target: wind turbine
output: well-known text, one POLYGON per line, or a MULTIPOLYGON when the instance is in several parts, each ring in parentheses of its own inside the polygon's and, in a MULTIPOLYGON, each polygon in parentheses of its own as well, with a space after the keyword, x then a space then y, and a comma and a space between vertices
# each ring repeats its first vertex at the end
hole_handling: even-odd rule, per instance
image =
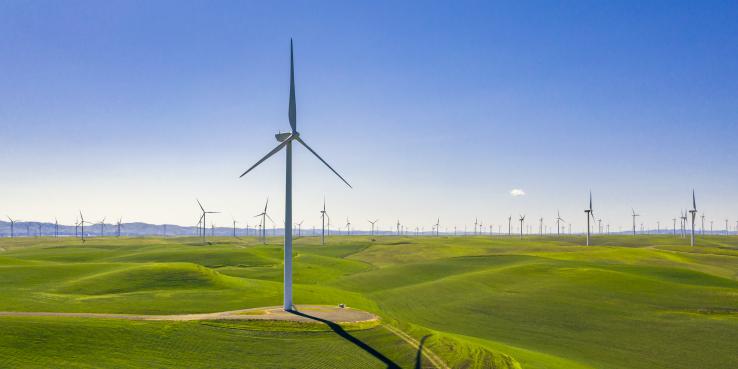
POLYGON ((120 237, 121 235, 121 226, 122 218, 118 218, 120 219, 117 222, 117 237, 120 237))
POLYGON ((398 218, 396 226, 397 230, 397 235, 400 236, 400 225, 401 225, 399 221, 399 220, 398 218))
POLYGON ((685 209, 682 213, 682 236, 683 238, 686 237, 686 232, 687 216, 687 212, 685 209))
POLYGON ((80 225, 81 229, 80 229, 82 241, 85 242, 84 223, 89 223, 87 224, 93 225, 93 223, 87 222, 84 219, 83 215, 80 210, 80 225))
POLYGON ((298 223, 296 223, 298 232, 297 231, 297 236, 300 237, 301 237, 301 226, 304 222, 304 220, 302 220, 298 223))
POLYGON ((58 232, 58 221, 55 217, 55 236, 57 239, 59 235, 58 232))
POLYGON ((673 221, 673 236, 676 236, 676 220, 678 219, 674 218, 672 219, 673 221))
POLYGON ((104 235, 104 223, 106 218, 105 217, 100 221, 101 231, 101 237, 105 236, 104 235))
POLYGON ((326 211, 325 202, 325 197, 324 199, 323 210, 320 212, 321 214, 322 227, 321 240, 321 244, 324 245, 325 243, 325 222, 327 216, 328 218, 329 229, 330 227, 330 221, 328 215, 326 211))
POLYGON ((691 210, 689 210, 689 211, 691 215, 691 238, 690 242, 691 246, 695 246, 695 223, 697 210, 696 206, 696 202, 694 190, 692 192, 693 202, 693 206, 691 210))
POLYGON ((269 216, 267 212, 269 199, 267 198, 263 212, 254 216, 257 217, 261 217, 261 222, 259 226, 261 228, 261 232, 260 232, 263 243, 266 243, 266 218, 268 218, 273 222, 272 218, 269 216))
POLYGON ((726 236, 729 235, 728 219, 725 219, 725 228, 726 236))
POLYGON ((589 246, 590 244, 590 217, 594 220, 594 216, 592 206, 592 197, 591 192, 590 190, 589 204, 589 208, 584 211, 587 215, 587 226, 586 241, 586 245, 589 246))
POLYGON ((560 236, 560 222, 565 221, 560 217, 560 213, 557 209, 557 218, 554 220, 556 220, 557 230, 557 236, 560 236))
POLYGON ((539 232, 540 236, 543 236, 543 217, 540 217, 539 220, 539 232))
POLYGON ((441 218, 437 218, 437 223, 435 224, 436 230, 436 235, 438 238, 439 234, 440 220, 440 219, 441 218))
POLYGON ((350 228, 351 224, 349 219, 347 216, 347 221, 346 225, 347 235, 350 236, 351 234, 350 235, 351 230, 350 228))
POLYGON ((474 227, 474 233, 472 233, 476 236, 477 234, 477 230, 478 220, 479 219, 475 218, 474 227))
POLYGON ((367 220, 371 225, 371 235, 373 238, 374 234, 375 224, 379 219, 375 219, 374 221, 368 220, 367 220))
POLYGON ((602 227, 601 225, 602 219, 597 219, 598 225, 598 233, 601 234, 602 232, 602 227))
POLYGON ((236 238, 236 226, 237 222, 236 220, 232 218, 233 226, 233 237, 236 238))
POLYGON ((16 222, 17 221, 13 219, 8 216, 6 217, 9 219, 11 226, 11 238, 14 238, 14 226, 16 222))
POLYGON ((519 222, 520 220, 520 237, 522 240, 523 236, 523 224, 525 219, 525 215, 520 215, 519 222))
MULTIPOLYGON (((196 200, 202 212, 201 220, 202 224, 202 241, 204 245, 206 241, 206 215, 209 214, 216 214, 220 212, 210 211, 206 211, 203 206, 199 201, 197 198, 196 200)), ((215 233, 212 231, 211 229, 211 233, 215 233)))
POLYGON ((636 213, 632 207, 632 216, 633 234, 635 237, 636 233, 636 217, 640 216, 640 214, 636 214, 636 213))
POLYGON ((705 217, 704 212, 701 216, 701 234, 704 235, 705 229, 705 222, 704 224, 705 217))
MULTIPOLYGON (((292 40, 290 40, 290 92, 288 114, 289 121, 291 128, 291 132, 285 133, 279 133, 275 136, 279 144, 271 151, 250 168, 243 173, 241 177, 248 173, 257 166, 282 149, 286 147, 286 171, 285 194, 285 228, 291 228, 292 220, 292 142, 295 141, 303 146, 314 155, 345 183, 350 187, 349 183, 302 140, 297 130, 295 87, 294 76, 294 61, 292 40)), ((291 229, 285 229, 284 236, 284 299, 283 304, 284 309, 290 311, 293 309, 292 293, 292 240, 291 229)))
POLYGON ((510 215, 508 218, 508 236, 511 236, 511 221, 512 217, 510 215))

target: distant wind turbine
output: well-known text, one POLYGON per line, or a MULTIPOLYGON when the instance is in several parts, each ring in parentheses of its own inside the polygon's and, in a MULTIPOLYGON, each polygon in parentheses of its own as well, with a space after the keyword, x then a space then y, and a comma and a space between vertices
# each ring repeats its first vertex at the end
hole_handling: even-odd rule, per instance
POLYGON ((11 238, 14 238, 14 228, 16 221, 8 216, 6 217, 9 219, 11 227, 11 238))
POLYGON ((640 214, 636 214, 636 213, 632 207, 632 218, 633 234, 635 237, 636 233, 636 217, 640 216, 640 214))
POLYGON ((540 236, 543 236, 543 217, 540 217, 539 220, 539 232, 540 236))
MULTIPOLYGON (((220 212, 212 211, 206 211, 202 204, 200 203, 198 199, 196 199, 197 202, 200 208, 201 208, 202 214, 200 219, 202 224, 202 241, 204 245, 206 241, 206 215, 209 214, 216 214, 220 212)), ((211 230, 211 234, 214 234, 214 231, 211 230)))
POLYGON ((523 236, 523 224, 525 219, 525 215, 520 215, 519 222, 520 220, 520 237, 522 240, 523 236))
POLYGON ((366 220, 371 224, 371 236, 374 236, 375 223, 380 219, 375 219, 374 221, 370 220, 366 220))
POLYGON ((691 246, 695 246, 695 223, 697 211, 695 195, 694 190, 692 192, 693 202, 693 206, 691 210, 689 210, 689 211, 691 215, 691 237, 690 242, 691 246))
POLYGON ((586 245, 589 246, 590 244, 590 216, 593 220, 594 219, 594 215, 592 205, 592 196, 590 191, 589 204, 589 208, 585 210, 585 212, 587 216, 587 222, 586 241, 586 245))
POLYGON ((557 209, 557 216, 555 220, 556 220, 557 230, 557 236, 560 236, 560 222, 564 221, 565 220, 561 218, 560 213, 557 209))
POLYGON ((267 211, 268 209, 268 205, 269 199, 267 198, 263 212, 254 216, 257 217, 261 217, 261 222, 259 226, 260 226, 261 230, 261 236, 263 243, 266 243, 266 219, 268 218, 273 222, 272 218, 269 216, 267 211))
POLYGON ((105 236, 104 235, 104 227, 105 223, 104 223, 106 218, 105 217, 100 221, 101 231, 101 237, 105 236))
POLYGON ((324 245, 325 243, 325 232, 326 218, 328 218, 328 225, 330 229, 330 221, 328 215, 326 211, 325 198, 324 199, 323 208, 320 213, 321 213, 322 228, 321 237, 321 244, 324 245))

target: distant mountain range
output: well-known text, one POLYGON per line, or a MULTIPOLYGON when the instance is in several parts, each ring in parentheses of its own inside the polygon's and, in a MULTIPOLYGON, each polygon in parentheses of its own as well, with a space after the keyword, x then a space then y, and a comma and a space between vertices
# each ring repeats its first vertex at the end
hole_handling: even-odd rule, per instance
MULTIPOLYGON (((120 235, 131 237, 156 236, 199 236, 199 229, 194 226, 182 226, 170 224, 152 224, 140 222, 122 223, 120 229, 120 235)), ((13 230, 14 237, 24 237, 55 236, 55 223, 28 221, 16 221, 13 230)), ((102 236, 114 236, 118 234, 118 225, 105 223, 104 228, 98 223, 84 226, 85 237, 91 237, 102 236)), ((207 236, 234 236, 234 231, 233 227, 207 227, 207 236)), ((71 236, 80 235, 82 231, 81 227, 59 224, 58 229, 59 236, 71 236)), ((253 228, 237 228, 235 230, 236 236, 256 236, 260 229, 253 228)), ((7 221, 0 221, 0 237, 11 237, 11 223, 7 221)), ((321 232, 320 228, 310 228, 300 229, 300 236, 319 236, 321 232)), ((407 230, 404 235, 411 236, 418 235, 431 236, 436 233, 429 231, 421 231, 407 230)), ((267 236, 280 236, 284 234, 283 228, 266 228, 267 236)), ((351 229, 351 235, 370 235, 372 231, 351 229)), ((331 235, 347 235, 346 229, 325 231, 331 235)), ((646 234, 673 234, 672 230, 663 230, 659 232, 647 229, 646 234)), ((395 235, 394 231, 377 231, 373 233, 378 236, 395 235)), ((706 232, 707 234, 722 235, 726 233, 723 231, 706 232)), ((610 233, 613 235, 631 234, 627 231, 610 233)), ((439 232, 443 236, 453 235, 453 232, 439 232)), ((493 233, 492 235, 506 235, 506 233, 493 233)), ((299 230, 295 228, 293 233, 297 234, 299 230)), ((528 236, 537 236, 537 233, 526 235, 528 236)), ((512 237, 520 234, 513 232, 512 237)), ((490 235, 486 232, 479 235, 490 235)), ((595 237, 601 234, 593 233, 595 237)), ((473 235, 470 231, 466 235, 473 235)), ((567 235, 562 231, 562 236, 567 235)), ((734 230, 729 234, 735 234, 734 230)), ((457 235, 463 235, 462 231, 457 235)))

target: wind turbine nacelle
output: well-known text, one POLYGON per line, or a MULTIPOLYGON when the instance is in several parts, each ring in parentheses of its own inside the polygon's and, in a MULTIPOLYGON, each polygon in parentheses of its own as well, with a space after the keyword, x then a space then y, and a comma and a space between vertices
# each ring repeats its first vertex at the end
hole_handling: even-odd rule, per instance
MULTIPOLYGON (((279 133, 275 135, 275 139, 276 138, 278 142, 283 142, 288 139, 291 134, 292 136, 292 133, 287 132, 285 133, 279 133)), ((296 134, 295 132, 295 136, 298 136, 297 132, 296 134)))

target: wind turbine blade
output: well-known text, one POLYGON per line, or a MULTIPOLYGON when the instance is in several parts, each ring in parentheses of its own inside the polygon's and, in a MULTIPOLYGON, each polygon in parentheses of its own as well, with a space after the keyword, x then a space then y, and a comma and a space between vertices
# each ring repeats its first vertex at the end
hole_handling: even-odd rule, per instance
POLYGON ((242 174, 238 177, 240 178, 247 174, 248 173, 259 165, 270 157, 279 151, 290 142, 293 137, 291 134, 290 136, 278 145, 266 155, 261 159, 242 174))
POLYGON ((295 141, 296 140, 306 148, 322 162, 342 180, 348 187, 352 188, 352 186, 335 170, 324 160, 311 148, 298 136, 299 137, 295 137, 295 141))
POLYGON ((290 41, 290 87, 289 108, 288 117, 289 115, 289 120, 293 133, 296 132, 296 104, 295 93, 294 70, 293 43, 292 38, 290 41))
POLYGON ((696 210, 696 202, 694 190, 693 191, 693 210, 696 210))
POLYGON ((197 202, 202 211, 205 212, 205 210, 201 203, 200 204, 199 199, 196 199, 197 202))
POLYGON ((267 214, 264 215, 273 223, 275 223, 273 219, 267 214))

